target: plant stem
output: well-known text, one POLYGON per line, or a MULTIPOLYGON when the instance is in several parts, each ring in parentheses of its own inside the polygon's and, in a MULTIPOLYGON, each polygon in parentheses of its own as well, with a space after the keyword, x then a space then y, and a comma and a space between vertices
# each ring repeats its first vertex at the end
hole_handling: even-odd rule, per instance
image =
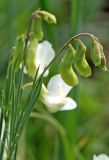
MULTIPOLYGON (((21 80, 20 78, 19 89, 17 95, 19 95, 19 97, 21 97, 21 95, 22 91, 21 93, 23 83, 23 79, 24 71, 23 73, 25 61, 26 56, 26 52, 28 44, 29 38, 30 38, 30 34, 32 26, 33 20, 35 16, 35 13, 33 13, 30 19, 30 20, 27 32, 25 38, 25 40, 23 54, 22 66, 21 71, 21 78, 20 76, 21 80)), ((16 159, 17 145, 18 141, 16 144, 16 146, 12 145, 14 142, 16 138, 16 134, 14 134, 12 137, 14 138, 11 138, 9 144, 10 142, 9 147, 9 151, 8 155, 7 160, 11 158, 14 159, 16 159), (14 156, 12 155, 13 151, 15 153, 14 156)), ((19 115, 19 114, 16 115, 15 119, 12 118, 13 117, 15 116, 11 114, 11 119, 12 122, 10 127, 12 128, 11 132, 14 133, 15 133, 15 132, 19 115), (14 124, 16 125, 12 126, 13 124, 13 123, 14 122, 14 124), (13 121, 17 121, 15 122, 13 121)), ((16 107, 12 107, 12 113, 15 109, 16 108, 18 113, 19 113, 18 107, 17 109, 16 106, 17 108, 19 104, 18 103, 20 103, 20 98, 15 105, 15 106, 16 107)), ((13 101, 13 97, 12 95, 12 99, 13 101)), ((13 85, 11 84, 10 84, 11 86, 13 85)), ((15 111, 14 113, 16 114, 15 111)), ((18 98, 17 96, 16 98, 18 98)))

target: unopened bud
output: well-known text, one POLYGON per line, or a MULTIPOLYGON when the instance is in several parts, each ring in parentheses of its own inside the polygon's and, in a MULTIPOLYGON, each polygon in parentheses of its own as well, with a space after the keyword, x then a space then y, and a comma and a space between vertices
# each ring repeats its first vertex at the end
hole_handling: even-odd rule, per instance
POLYGON ((56 17, 52 14, 46 11, 39 11, 41 10, 37 11, 37 14, 44 20, 48 23, 52 23, 56 24, 56 17))
POLYGON ((106 59, 104 54, 102 45, 100 43, 96 37, 93 38, 93 43, 91 55, 92 60, 95 66, 98 66, 105 71, 107 71, 106 63, 106 59))
POLYGON ((100 43, 96 40, 98 39, 93 39, 93 41, 91 53, 91 57, 92 61, 95 66, 99 66, 101 63, 101 52, 100 43))
POLYGON ((75 54, 75 66, 79 74, 84 77, 88 77, 92 74, 91 69, 91 68, 88 63, 85 57, 86 47, 80 39, 78 39, 79 44, 78 44, 75 54))
POLYGON ((78 83, 78 78, 75 73, 72 67, 73 61, 74 63, 75 52, 74 47, 73 49, 72 45, 69 45, 68 51, 67 52, 62 60, 61 64, 60 65, 60 74, 65 83, 66 83, 70 86, 74 86, 78 84, 79 82, 78 83))

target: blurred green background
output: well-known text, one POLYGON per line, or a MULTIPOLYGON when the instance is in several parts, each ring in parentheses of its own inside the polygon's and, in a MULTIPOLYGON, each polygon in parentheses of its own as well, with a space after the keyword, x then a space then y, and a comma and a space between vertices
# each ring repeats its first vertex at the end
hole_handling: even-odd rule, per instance
MULTIPOLYGON (((5 78, 7 65, 11 47, 14 45, 16 37, 20 34, 26 32, 28 21, 33 11, 39 8, 49 11, 54 14, 57 18, 57 25, 49 25, 44 22, 43 27, 45 34, 44 39, 49 40, 53 45, 53 47, 57 52, 63 44, 73 35, 77 33, 84 32, 88 32, 92 33, 98 37, 103 45, 107 61, 107 67, 109 64, 109 0, 57 0, 53 1, 49 0, 24 0, 26 1, 18 0, 0 0, 0 89, 3 87, 5 78)), ((68 137, 72 144, 77 159, 83 160, 87 160, 92 159, 93 154, 105 153, 109 155, 109 72, 104 72, 97 68, 94 68, 90 59, 90 49, 87 50, 88 59, 93 71, 93 75, 89 78, 85 79, 80 77, 80 83, 78 87, 73 88, 70 94, 78 101, 78 109, 74 111, 61 113, 59 112, 53 115, 64 127, 67 130, 69 137, 68 137)), ((56 130, 49 124, 43 121, 30 119, 22 137, 21 138, 21 145, 19 145, 18 160, 54 160, 63 159, 63 150, 62 145, 56 133, 56 130)), ((51 67, 51 71, 49 77, 58 72, 58 67, 59 61, 51 67)), ((85 39, 85 43, 89 46, 90 41, 87 39, 85 39)), ((46 83, 49 79, 45 79, 46 83)))

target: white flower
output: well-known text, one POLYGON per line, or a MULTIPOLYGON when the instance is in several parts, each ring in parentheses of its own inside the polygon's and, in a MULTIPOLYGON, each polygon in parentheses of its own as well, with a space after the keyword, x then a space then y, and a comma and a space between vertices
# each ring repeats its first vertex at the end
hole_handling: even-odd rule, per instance
MULTIPOLYGON (((54 57, 55 55, 55 51, 53 49, 51 44, 47 41, 43 41, 42 43, 39 43, 37 48, 36 55, 36 59, 35 60, 36 64, 36 68, 40 67, 39 68, 39 75, 42 73, 45 68, 51 61, 54 57)), ((48 74, 48 69, 45 74, 46 77, 48 74)))
POLYGON ((76 102, 71 98, 70 97, 66 97, 69 92, 70 91, 72 87, 67 85, 62 79, 60 75, 58 74, 54 76, 53 76, 50 80, 47 87, 47 93, 43 96, 44 102, 45 103, 47 107, 50 112, 55 112, 61 110, 71 110, 76 108, 77 106, 76 102))
POLYGON ((109 157, 105 154, 101 154, 98 156, 94 155, 93 158, 93 160, 109 160, 109 157))

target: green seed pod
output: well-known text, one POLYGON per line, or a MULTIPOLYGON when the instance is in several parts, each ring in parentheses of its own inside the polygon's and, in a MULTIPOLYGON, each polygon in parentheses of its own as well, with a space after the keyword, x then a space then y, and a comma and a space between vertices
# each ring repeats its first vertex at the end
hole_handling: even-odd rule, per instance
POLYGON ((78 82, 79 84, 78 79, 75 73, 72 68, 72 63, 74 62, 75 52, 74 47, 73 49, 72 45, 69 45, 68 51, 67 52, 62 60, 62 61, 60 65, 60 74, 65 83, 66 83, 70 86, 74 86, 78 84, 78 82))
POLYGON ((93 38, 93 41, 91 53, 91 57, 92 61, 95 66, 99 66, 101 63, 101 50, 100 43, 96 40, 98 39, 93 38))
POLYGON ((35 75, 37 70, 35 60, 37 48, 38 42, 39 41, 35 38, 36 39, 31 40, 28 46, 26 54, 26 68, 28 75, 32 77, 33 79, 35 75))
POLYGON ((48 23, 52 23, 56 24, 56 17, 52 14, 46 11, 39 11, 41 10, 37 11, 37 14, 44 20, 48 23))
POLYGON ((80 39, 78 39, 79 44, 78 44, 75 54, 75 66, 80 75, 84 77, 88 77, 92 74, 91 69, 91 68, 86 60, 85 56, 86 48, 86 47, 80 39))
POLYGON ((102 45, 100 43, 101 56, 101 64, 99 66, 102 70, 107 71, 106 63, 106 59, 104 54, 102 45))
POLYGON ((11 62, 14 66, 15 73, 16 72, 17 72, 19 68, 21 61, 22 63, 23 56, 24 42, 24 35, 19 36, 16 40, 15 48, 14 46, 12 49, 12 53, 11 62))
POLYGON ((38 16, 34 18, 32 29, 33 29, 33 33, 35 33, 37 40, 41 41, 43 38, 43 33, 41 25, 41 18, 42 17, 38 16))

